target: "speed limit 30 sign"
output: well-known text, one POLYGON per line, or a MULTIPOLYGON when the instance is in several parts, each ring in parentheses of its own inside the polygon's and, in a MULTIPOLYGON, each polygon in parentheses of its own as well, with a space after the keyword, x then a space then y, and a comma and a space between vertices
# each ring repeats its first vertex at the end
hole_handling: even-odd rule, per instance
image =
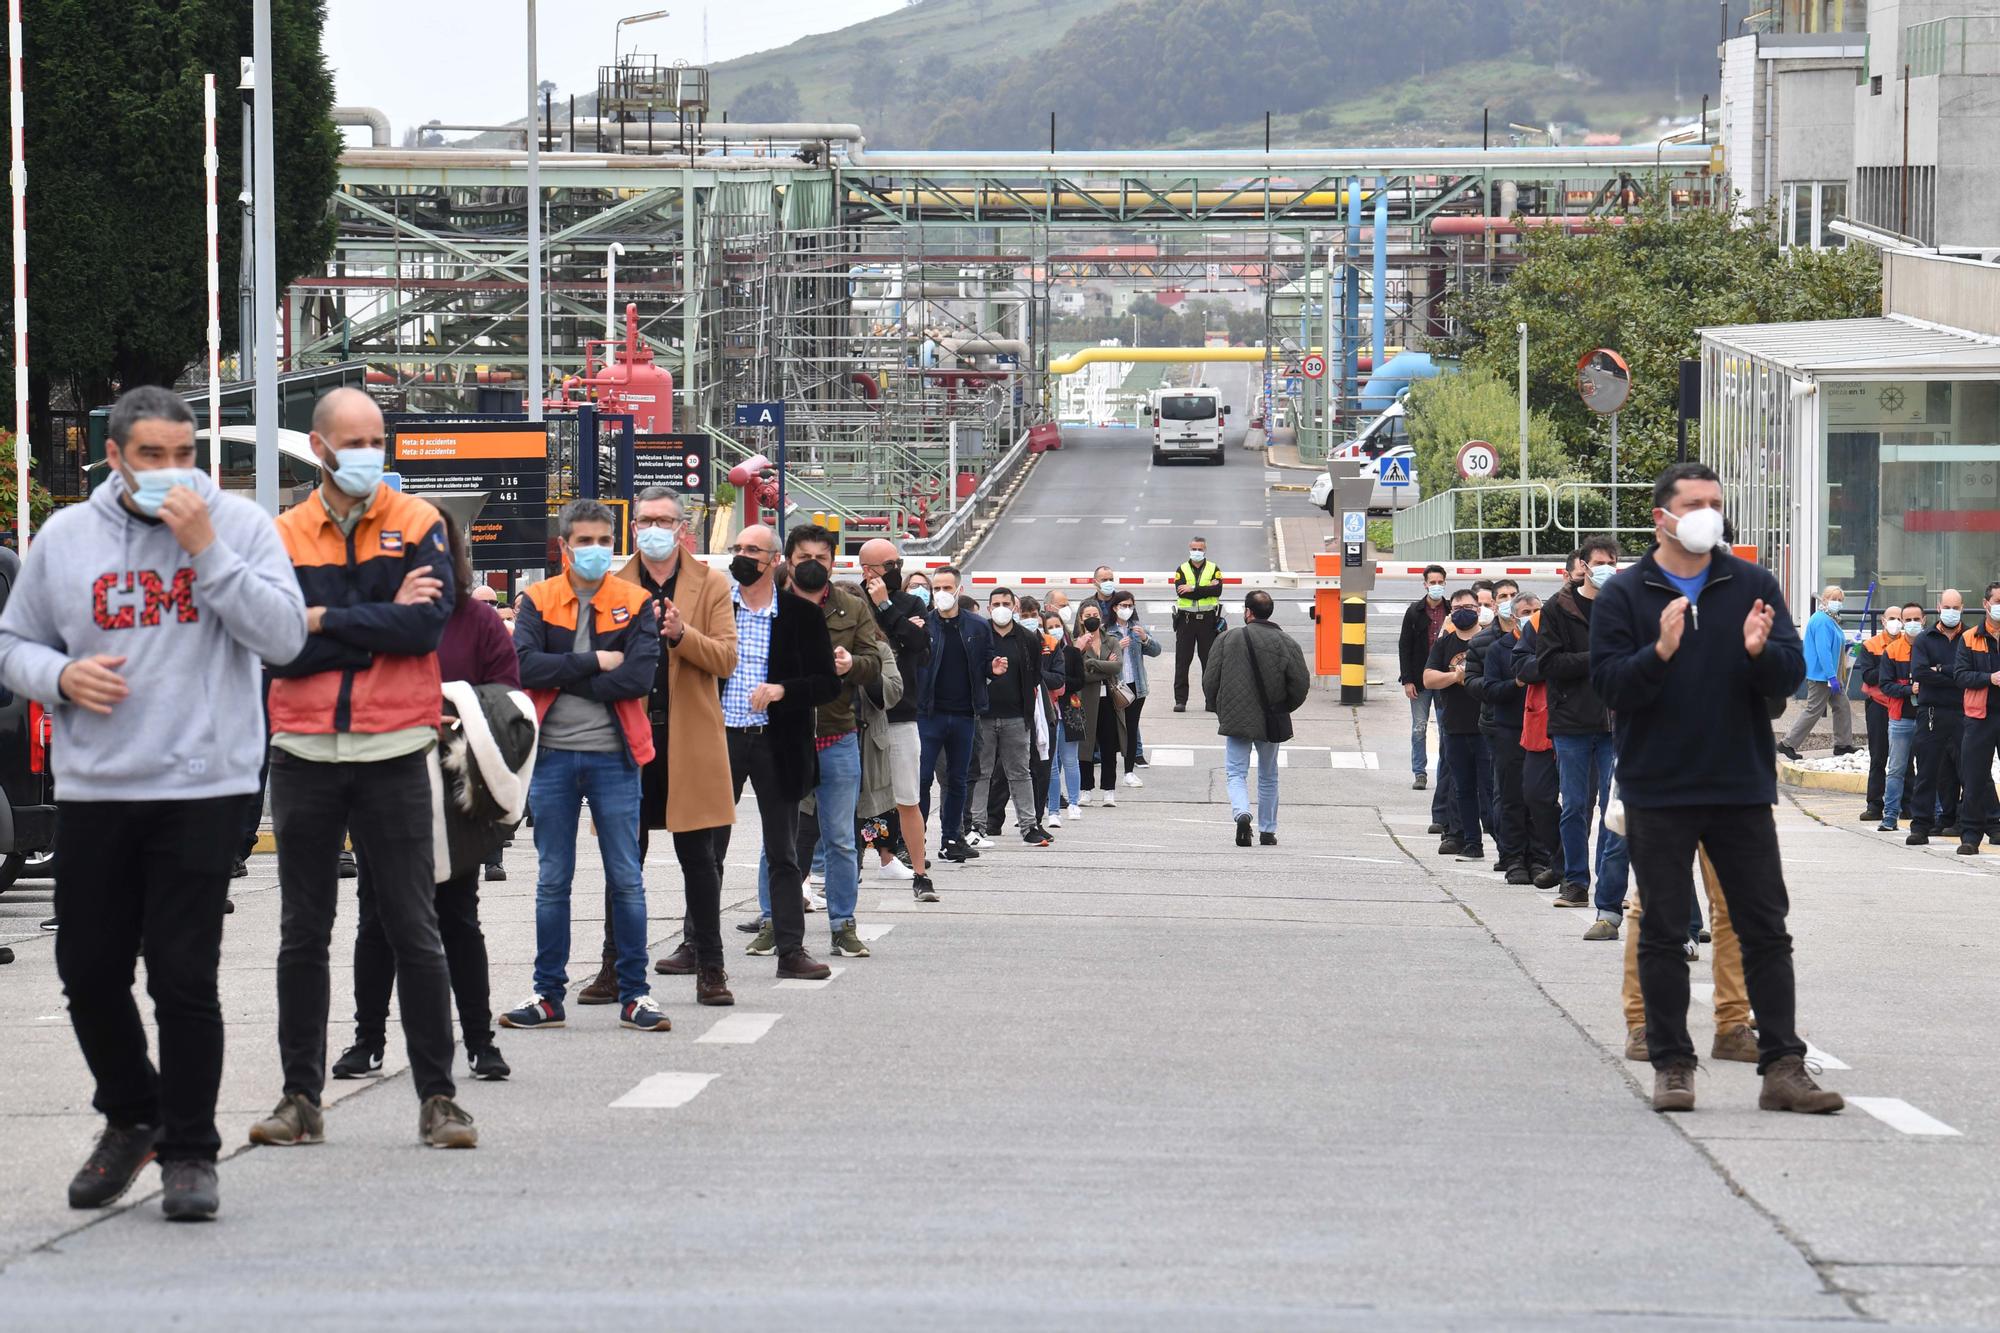
POLYGON ((1478 480, 1491 479, 1497 474, 1498 460, 1497 452, 1490 443, 1480 440, 1470 440, 1463 445, 1457 455, 1456 464, 1459 475, 1466 480, 1478 480))
POLYGON ((1301 368, 1303 375, 1307 378, 1316 380, 1322 378, 1326 371, 1326 362, 1323 355, 1316 353, 1309 353, 1302 359, 1301 368))

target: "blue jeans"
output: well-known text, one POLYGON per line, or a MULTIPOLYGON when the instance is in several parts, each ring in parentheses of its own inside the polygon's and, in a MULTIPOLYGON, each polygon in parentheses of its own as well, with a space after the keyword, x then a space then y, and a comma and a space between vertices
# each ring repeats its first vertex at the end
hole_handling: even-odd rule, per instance
POLYGON ((533 984, 538 995, 558 1001, 565 996, 571 941, 571 891, 582 802, 589 801, 605 873, 621 1004, 647 995, 647 916, 639 842, 641 771, 626 752, 581 752, 542 748, 537 755, 530 791, 538 865, 535 912, 537 941, 533 984))
POLYGON ((931 778, 937 771, 940 754, 944 759, 941 826, 945 840, 957 839, 963 830, 968 773, 975 748, 976 720, 972 714, 931 713, 918 718, 921 745, 920 780, 922 787, 921 809, 927 821, 930 813, 931 778))
POLYGON ((1451 808, 1450 831, 1459 838, 1465 853, 1483 853, 1483 787, 1482 777, 1487 764, 1485 736, 1477 733, 1465 734, 1447 734, 1442 737, 1441 762, 1450 776, 1453 801, 1451 808))
POLYGON ((1409 700, 1411 715, 1411 769, 1413 776, 1425 776, 1427 769, 1427 731, 1433 704, 1433 692, 1420 688, 1413 699, 1409 700))
POLYGON ((1053 731, 1052 742, 1054 747, 1046 805, 1048 816, 1058 815, 1065 806, 1075 804, 1081 796, 1080 777, 1079 740, 1067 738, 1064 728, 1058 723, 1053 731))
POLYGON ((1249 815, 1248 772, 1254 745, 1258 770, 1258 798, 1256 814, 1259 832, 1275 834, 1279 799, 1279 743, 1224 736, 1226 783, 1234 818, 1249 815))
POLYGON ((1893 822, 1898 819, 1905 790, 1905 781, 1910 759, 1918 735, 1918 722, 1906 701, 1904 718, 1889 720, 1889 741, 1883 810, 1883 821, 1893 822))
MULTIPOLYGON (((1611 732, 1558 736, 1551 737, 1557 758, 1561 791, 1560 831, 1565 865, 1564 882, 1591 886, 1592 880, 1589 844, 1593 804, 1599 815, 1608 807, 1615 771, 1615 753, 1611 732)), ((1622 914, 1628 874, 1628 856, 1624 838, 1600 825, 1595 864, 1596 881, 1595 906, 1600 913, 1622 914)))
MULTIPOLYGON (((813 859, 815 872, 823 874, 829 926, 834 932, 854 919, 858 897, 859 869, 855 837, 856 810, 862 775, 858 737, 851 732, 819 753, 819 784, 815 790, 819 835, 813 859)), ((761 914, 770 918, 768 859, 760 855, 758 885, 761 914)))

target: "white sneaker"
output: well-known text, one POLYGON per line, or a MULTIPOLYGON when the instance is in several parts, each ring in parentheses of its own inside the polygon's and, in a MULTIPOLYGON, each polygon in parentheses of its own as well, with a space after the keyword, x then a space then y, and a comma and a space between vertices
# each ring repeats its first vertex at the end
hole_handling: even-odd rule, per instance
POLYGON ((802 887, 808 892, 823 889, 823 880, 817 873, 808 870, 802 880, 802 887))
POLYGON ((1079 797, 1077 801, 1071 804, 1068 808, 1068 813, 1067 817, 1073 822, 1081 818, 1081 812, 1083 808, 1083 800, 1079 797))
POLYGON ((1106 791, 1101 802, 1102 806, 1106 808, 1115 808, 1117 805, 1115 791, 1106 791))
POLYGON ((914 879, 914 871, 898 860, 892 858, 889 862, 878 865, 876 873, 877 880, 886 882, 899 881, 908 881, 914 879))
POLYGON ((977 848, 987 845, 990 840, 979 828, 972 828, 965 836, 965 841, 968 846, 977 848))
POLYGON ((816 889, 808 889, 804 899, 803 910, 808 913, 821 912, 825 910, 826 905, 824 896, 816 889))
POLYGON ((1046 829, 1060 829, 1062 826, 1062 820, 1059 814, 1048 814, 1042 822, 1042 827, 1046 829))
POLYGON ((1142 788, 1146 785, 1136 772, 1129 772, 1124 779, 1124 785, 1130 788, 1142 788))

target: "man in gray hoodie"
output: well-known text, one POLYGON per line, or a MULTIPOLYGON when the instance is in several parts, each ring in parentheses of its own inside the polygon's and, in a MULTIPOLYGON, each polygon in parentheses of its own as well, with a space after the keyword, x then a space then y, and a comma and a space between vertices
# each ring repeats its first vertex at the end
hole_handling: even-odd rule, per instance
POLYGON ((166 1217, 201 1221, 217 1211, 215 1106, 224 1055, 217 975, 224 906, 245 802, 254 798, 266 740, 259 696, 261 660, 290 661, 306 643, 306 611, 296 578, 270 518, 249 501, 223 494, 196 464, 194 420, 184 400, 162 388, 142 387, 123 394, 109 416, 109 478, 83 504, 58 512, 35 537, 0 622, 0 683, 45 704, 54 720, 58 856, 56 958, 77 1040, 96 1081, 95 1107, 107 1121, 95 1149, 68 1189, 73 1208, 106 1206, 125 1193, 149 1159, 161 1160, 166 1217), (160 1035, 160 1066, 155 1070, 132 989, 136 960, 143 952, 160 1035))

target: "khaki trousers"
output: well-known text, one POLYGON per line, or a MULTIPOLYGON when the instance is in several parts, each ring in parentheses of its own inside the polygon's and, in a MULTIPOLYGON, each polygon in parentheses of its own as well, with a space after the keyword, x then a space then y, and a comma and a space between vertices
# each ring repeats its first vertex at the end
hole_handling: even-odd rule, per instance
MULTIPOLYGON (((1709 911, 1708 923, 1712 938, 1712 956, 1714 1022, 1718 1031, 1753 1022, 1744 980, 1741 952, 1714 868, 1704 848, 1697 853, 1709 911)), ((1627 1029, 1640 1028, 1646 1025, 1637 969, 1641 887, 1635 875, 1627 910, 1622 998, 1627 1029)))

